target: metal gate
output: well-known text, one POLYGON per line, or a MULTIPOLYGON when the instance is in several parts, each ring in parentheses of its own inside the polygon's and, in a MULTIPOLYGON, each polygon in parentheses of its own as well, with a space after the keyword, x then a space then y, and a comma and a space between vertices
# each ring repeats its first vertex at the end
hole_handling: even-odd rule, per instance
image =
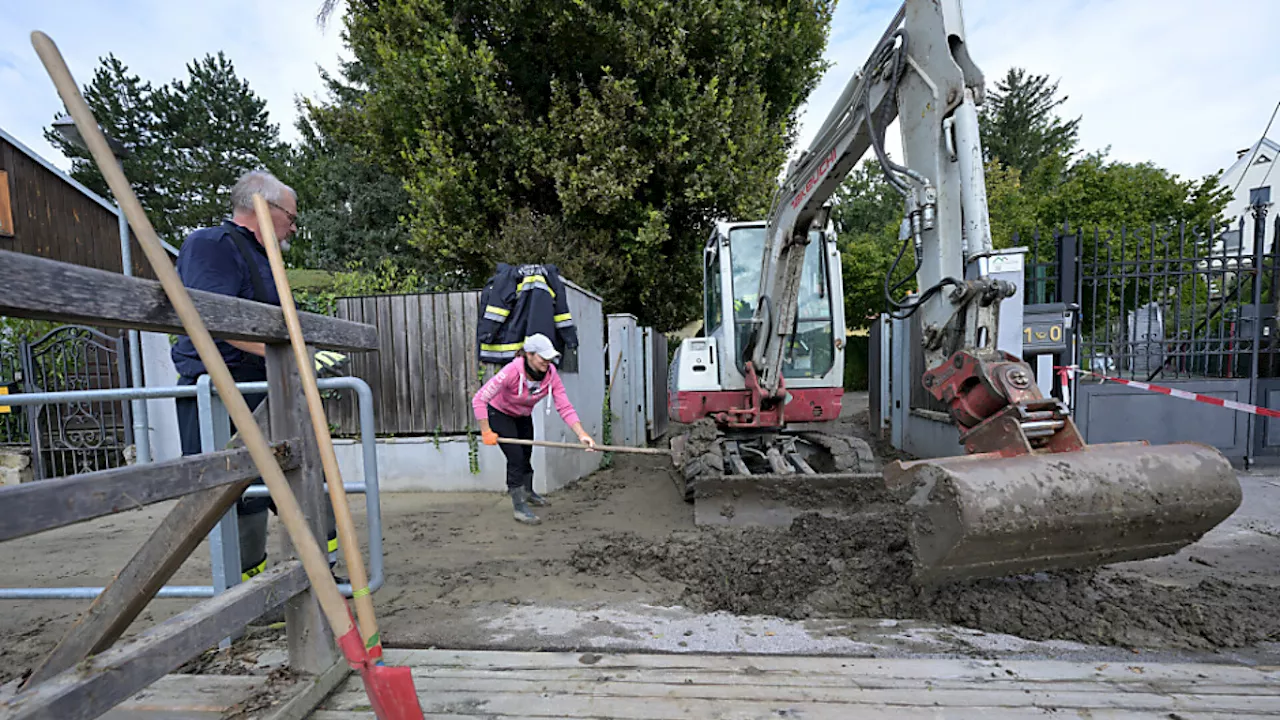
POLYGON ((669 425, 667 398, 667 383, 669 368, 668 340, 664 334, 651 327, 643 328, 644 341, 646 392, 646 419, 648 440, 653 441, 665 434, 669 425))
MULTIPOLYGON (((1265 247, 1250 218, 1230 227, 1193 228, 1186 226, 1058 231, 1044 244, 1038 234, 1025 243, 1030 250, 1025 289, 1028 303, 1064 303, 1074 311, 1073 356, 1081 369, 1106 376, 1147 382, 1256 405, 1280 408, 1280 348, 1275 327, 1280 303, 1280 267, 1275 248, 1265 247)), ((1247 461, 1266 456, 1280 457, 1280 423, 1253 415, 1136 389, 1082 374, 1067 391, 1077 423, 1089 444, 1146 439, 1156 444, 1192 440, 1213 445, 1229 457, 1247 461)))
MULTIPOLYGON (((25 408, 35 479, 66 476, 127 465, 126 451, 133 443, 129 402, 69 402, 68 403, 25 408)), ((54 392, 124 388, 129 387, 121 340, 88 327, 70 325, 57 328, 33 342, 19 345, 24 392, 54 392)))

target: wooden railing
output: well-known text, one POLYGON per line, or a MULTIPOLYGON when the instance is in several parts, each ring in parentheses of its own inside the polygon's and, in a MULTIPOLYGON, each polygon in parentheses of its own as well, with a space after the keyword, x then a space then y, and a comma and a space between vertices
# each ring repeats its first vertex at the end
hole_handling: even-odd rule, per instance
MULTIPOLYGON (((181 498, 126 565, 26 681, 18 694, 0 704, 0 718, 85 720, 99 716, 272 609, 284 603, 290 667, 300 672, 319 675, 338 661, 331 633, 286 536, 282 535, 283 561, 264 573, 143 632, 127 644, 114 644, 259 473, 244 449, 234 443, 228 450, 158 463, 114 469, 0 489, 0 542, 176 498, 181 498)), ((213 337, 267 343, 268 398, 254 414, 273 443, 278 460, 316 536, 323 537, 323 473, 282 312, 275 306, 193 290, 191 297, 213 337)), ((185 332, 158 282, 0 250, 0 315, 178 334, 185 332)), ((309 345, 345 351, 377 350, 377 332, 372 326, 306 313, 300 320, 309 345)))

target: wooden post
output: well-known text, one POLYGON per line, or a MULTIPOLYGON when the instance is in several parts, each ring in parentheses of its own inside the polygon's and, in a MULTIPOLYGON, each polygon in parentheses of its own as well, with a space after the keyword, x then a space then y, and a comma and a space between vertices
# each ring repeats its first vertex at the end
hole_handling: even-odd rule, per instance
MULTIPOLYGON (((325 501, 323 468, 314 434, 310 430, 310 420, 301 382, 290 345, 286 343, 266 345, 266 361, 269 389, 271 438, 297 438, 299 468, 285 474, 315 538, 325 538, 324 507, 325 501)), ((290 667, 297 671, 317 675, 329 669, 338 658, 332 632, 314 595, 309 589, 287 602, 285 615, 290 667)), ((281 533, 281 560, 298 556, 287 533, 281 533)))

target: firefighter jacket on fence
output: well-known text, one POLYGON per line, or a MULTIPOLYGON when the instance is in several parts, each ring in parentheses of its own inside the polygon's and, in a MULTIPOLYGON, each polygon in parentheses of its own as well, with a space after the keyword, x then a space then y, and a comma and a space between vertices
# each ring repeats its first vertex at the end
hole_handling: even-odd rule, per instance
POLYGON ((479 360, 486 363, 505 364, 514 358, 528 336, 540 333, 551 339, 557 350, 564 354, 566 347, 578 347, 576 328, 568 307, 566 290, 555 266, 548 264, 528 264, 516 266, 499 262, 496 273, 486 283, 481 296, 482 311, 478 324, 479 360))

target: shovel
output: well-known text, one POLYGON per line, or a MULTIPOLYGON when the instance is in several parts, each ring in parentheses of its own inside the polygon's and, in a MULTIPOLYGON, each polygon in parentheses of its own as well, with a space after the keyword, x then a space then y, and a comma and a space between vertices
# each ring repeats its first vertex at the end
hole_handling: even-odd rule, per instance
POLYGON ((267 253, 280 300, 308 407, 334 512, 339 542, 342 547, 353 590, 352 594, 362 638, 370 659, 382 665, 382 647, 362 555, 358 545, 353 521, 316 379, 303 334, 267 201, 261 195, 255 194, 253 200, 261 238, 267 253))
POLYGON ((111 150, 56 45, 46 34, 35 30, 31 36, 34 47, 118 203, 127 218, 167 296, 198 353, 269 491, 308 577, 313 592, 349 665, 360 673, 376 717, 380 720, 421 720, 423 716, 409 669, 375 665, 370 659, 347 606, 328 568, 327 560, 273 454, 192 301, 162 247, 158 237, 111 150))

